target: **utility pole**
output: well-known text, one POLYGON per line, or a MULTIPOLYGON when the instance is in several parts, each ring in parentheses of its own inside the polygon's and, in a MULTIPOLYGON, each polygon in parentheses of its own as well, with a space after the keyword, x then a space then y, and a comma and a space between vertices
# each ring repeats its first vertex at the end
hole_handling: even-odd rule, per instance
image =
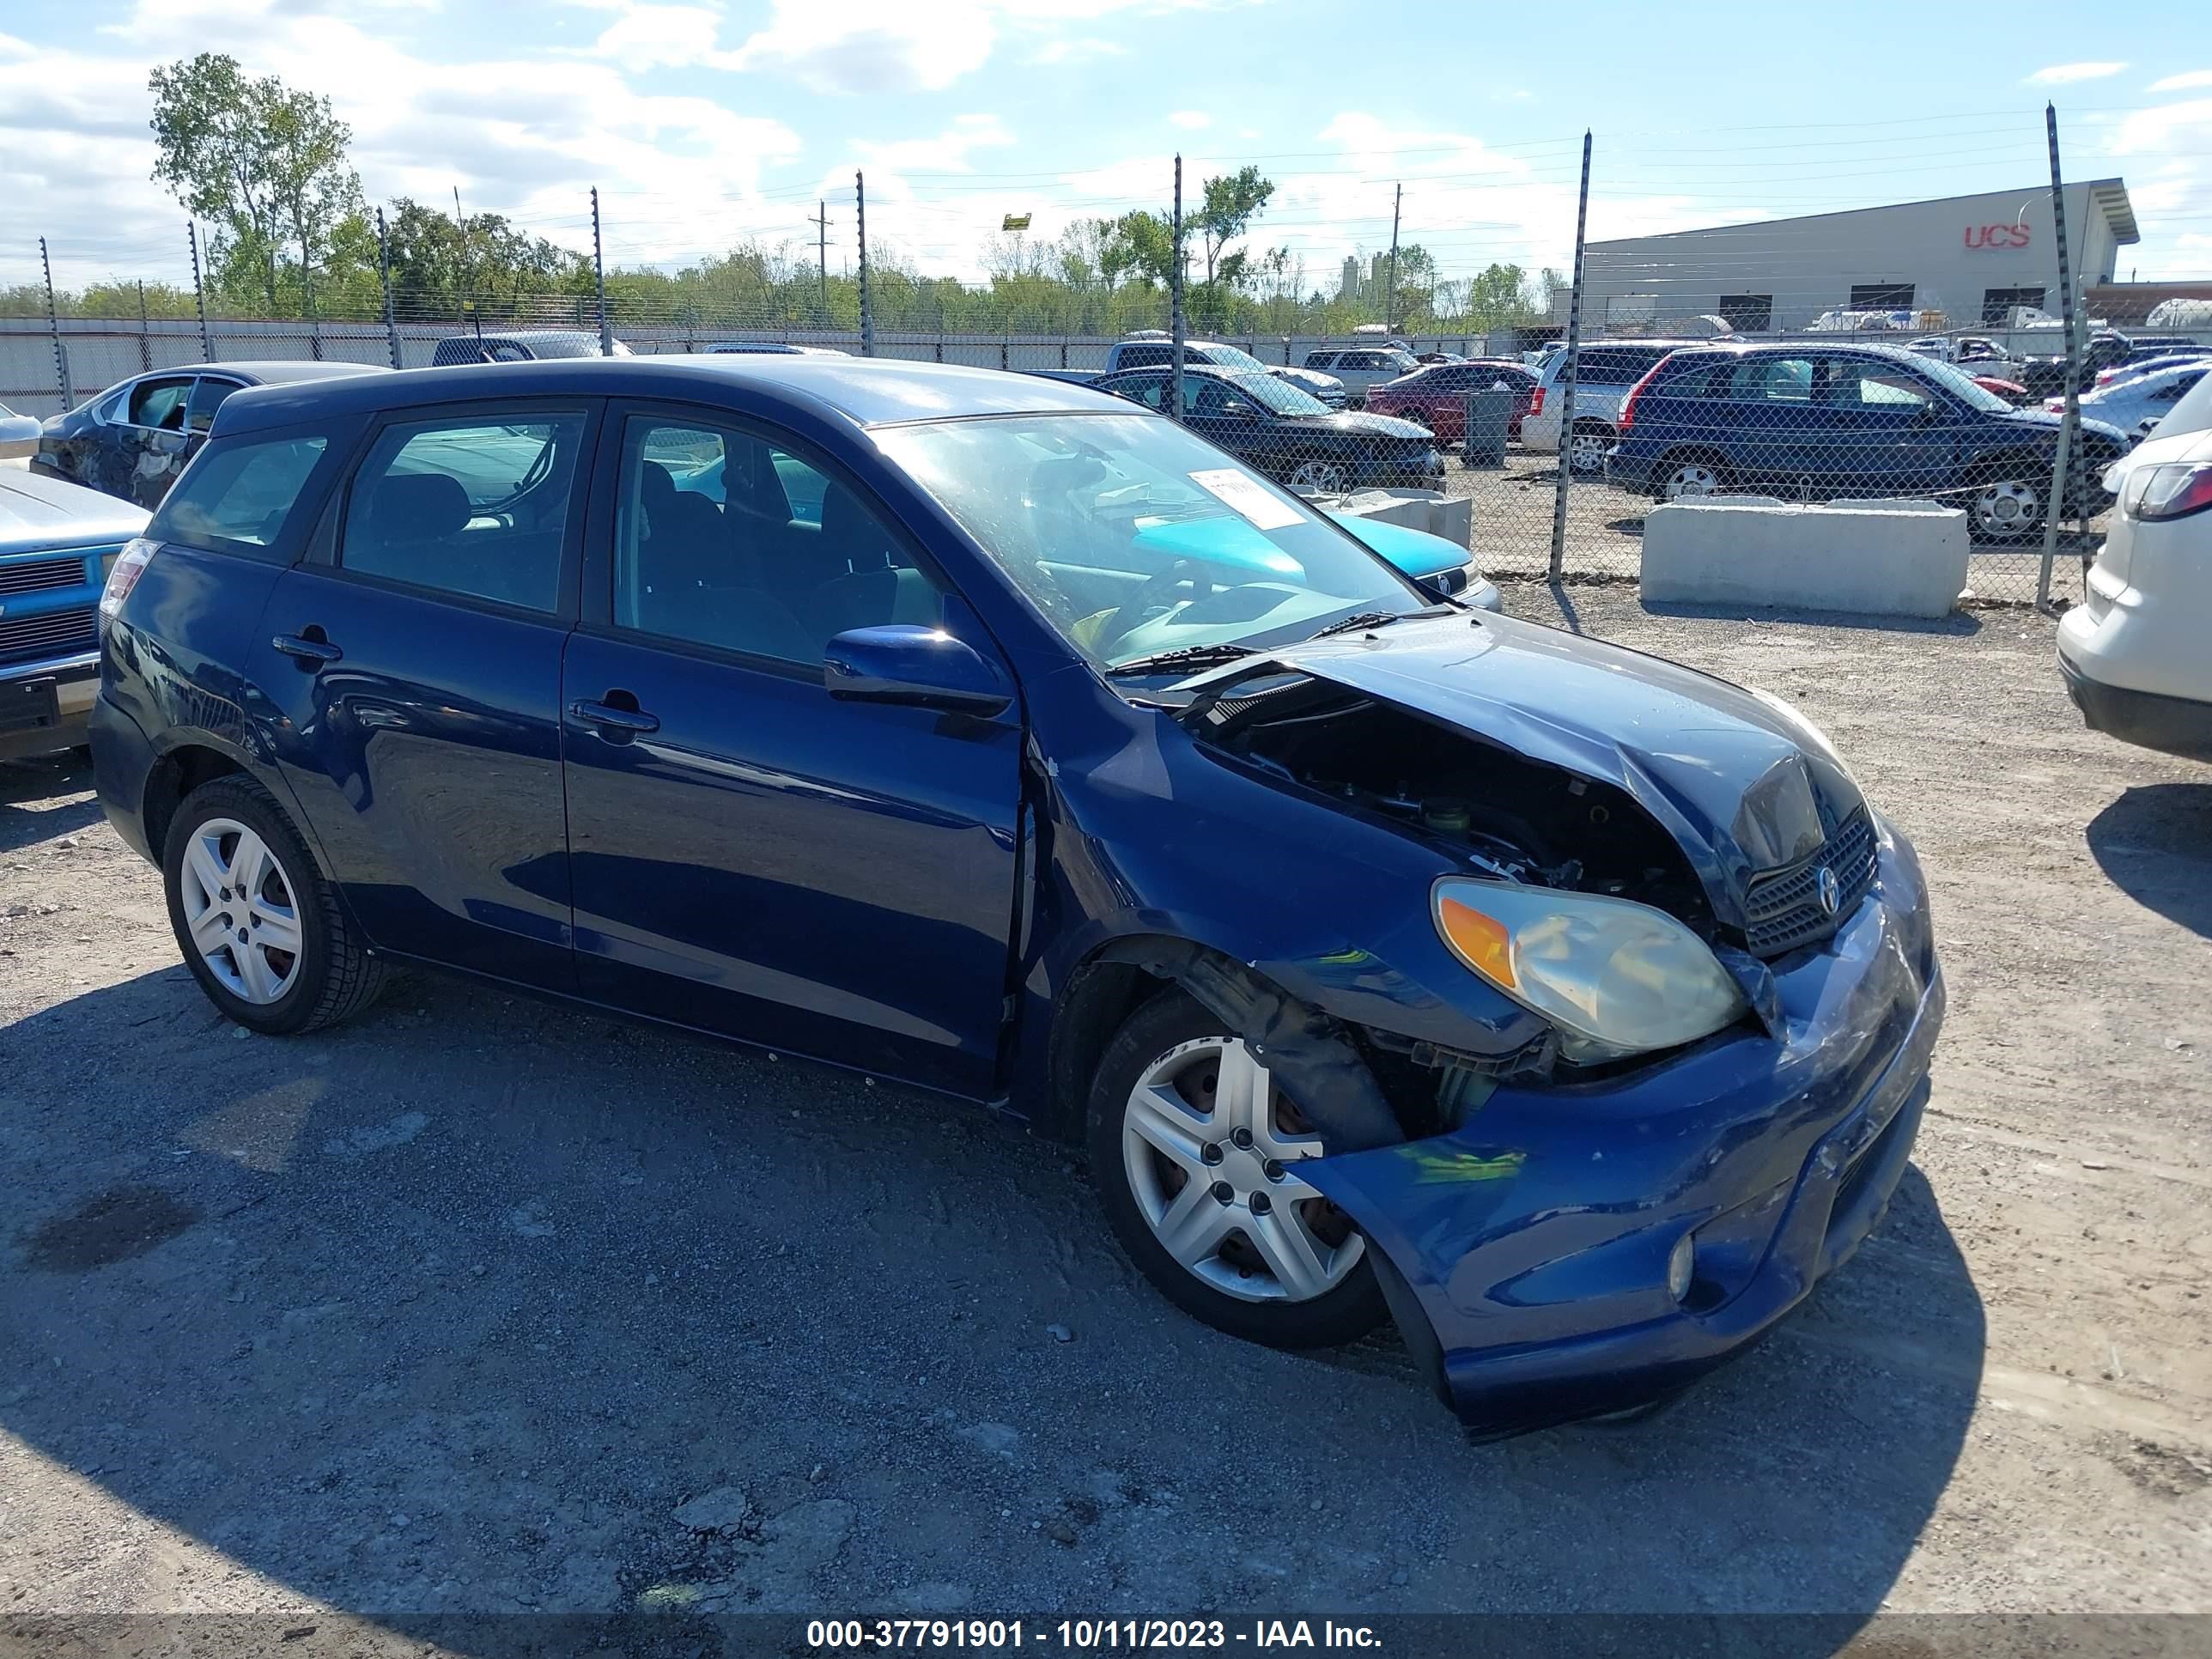
POLYGON ((1383 321, 1386 331, 1392 329, 1396 283, 1401 210, 1402 197, 1402 184, 1394 187, 1393 228, 1389 263, 1383 321))
POLYGON ((865 217, 865 191, 864 175, 856 170, 856 210, 859 258, 860 307, 862 355, 866 357, 874 356, 873 329, 865 217))
POLYGON ((821 309, 824 324, 828 322, 829 312, 826 258, 826 231, 830 222, 826 215, 826 200, 817 201, 817 215, 810 216, 810 221, 817 226, 817 267, 821 309))

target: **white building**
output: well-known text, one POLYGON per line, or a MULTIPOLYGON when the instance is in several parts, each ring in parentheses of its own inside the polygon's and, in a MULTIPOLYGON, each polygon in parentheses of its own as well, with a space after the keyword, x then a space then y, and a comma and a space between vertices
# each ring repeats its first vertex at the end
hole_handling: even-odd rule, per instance
MULTIPOLYGON (((1745 331, 1801 329, 1836 311, 1941 313, 1944 324, 1917 316, 1914 327, 2002 325, 2018 305, 2055 312, 2060 307, 2057 249, 2048 186, 2021 189, 1589 244, 1585 253, 1584 328, 1597 333, 1668 327, 1702 315, 1719 316, 1745 331)), ((2124 183, 2116 177, 2068 185, 2063 192, 2075 289, 2113 279, 2118 247, 2140 240, 2124 183)))

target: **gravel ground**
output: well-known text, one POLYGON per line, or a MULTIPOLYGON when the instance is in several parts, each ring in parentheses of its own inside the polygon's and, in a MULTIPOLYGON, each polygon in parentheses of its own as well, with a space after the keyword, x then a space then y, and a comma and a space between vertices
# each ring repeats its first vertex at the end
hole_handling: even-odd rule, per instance
POLYGON ((117 842, 70 766, 0 767, 0 1626, 73 1652, 67 1620, 102 1613, 264 1613, 294 1629, 403 1632, 422 1651, 441 1613, 641 1608, 1194 1613, 1203 1609, 2212 1613, 2212 1335, 2201 1296, 2212 1261, 2212 773, 2086 734, 2062 696, 2044 619, 1996 611, 1923 628, 1644 613, 1628 589, 1513 587, 1509 608, 1654 649, 1797 698, 1923 850, 1954 999, 1917 1160, 1881 1233, 1771 1339, 1655 1420, 1470 1447, 1387 1343, 1319 1360, 1243 1346, 1175 1315, 1123 1263, 1070 1156, 981 1112, 433 977, 406 981, 357 1025, 307 1039, 252 1038, 220 1022, 178 963, 155 875, 117 842))

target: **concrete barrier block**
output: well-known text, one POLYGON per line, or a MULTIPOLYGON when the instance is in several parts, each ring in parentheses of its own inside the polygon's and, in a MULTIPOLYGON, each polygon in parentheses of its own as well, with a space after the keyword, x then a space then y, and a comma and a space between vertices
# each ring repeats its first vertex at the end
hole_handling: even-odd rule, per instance
POLYGON ((1948 613, 1966 584, 1970 544, 1965 513, 1926 503, 1786 506, 1723 500, 1670 503, 1650 508, 1644 519, 1640 581, 1642 597, 1648 602, 1770 605, 1881 615, 1938 617, 1948 613))
POLYGON ((1314 500, 1328 510, 1376 519, 1442 537, 1462 547, 1471 546, 1474 502, 1468 497, 1449 498, 1437 491, 1372 488, 1335 497, 1315 496, 1314 500))

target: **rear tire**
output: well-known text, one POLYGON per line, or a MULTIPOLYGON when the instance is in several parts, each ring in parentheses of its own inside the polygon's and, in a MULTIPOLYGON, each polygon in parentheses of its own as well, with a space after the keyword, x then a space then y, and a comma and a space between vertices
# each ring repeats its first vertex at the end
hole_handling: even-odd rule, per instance
POLYGON ((1108 1046, 1097 1073, 1088 1113, 1087 1139, 1092 1176, 1115 1233, 1136 1265, 1166 1297, 1193 1316, 1231 1335, 1287 1350, 1340 1346, 1366 1334, 1388 1314, 1362 1234, 1294 1174, 1297 1159, 1325 1153, 1323 1137, 1306 1125, 1240 1039, 1183 992, 1165 991, 1138 1008, 1108 1046))
POLYGON ((1653 474, 1655 498, 1662 502, 1699 499, 1723 493, 1732 487, 1732 475, 1722 458, 1704 450, 1671 453, 1662 459, 1653 474))
POLYGON ((1606 453, 1618 439, 1611 429, 1600 424, 1578 422, 1571 435, 1567 448, 1567 461, 1571 472, 1576 477, 1587 479, 1601 477, 1604 471, 1606 453))
POLYGON ((171 922, 186 964, 217 1010, 241 1026, 269 1036, 313 1030, 351 1018, 373 1003, 386 981, 386 965, 368 955, 301 837, 269 793, 248 777, 233 774, 215 779, 192 792, 179 807, 165 836, 161 868, 171 922))

